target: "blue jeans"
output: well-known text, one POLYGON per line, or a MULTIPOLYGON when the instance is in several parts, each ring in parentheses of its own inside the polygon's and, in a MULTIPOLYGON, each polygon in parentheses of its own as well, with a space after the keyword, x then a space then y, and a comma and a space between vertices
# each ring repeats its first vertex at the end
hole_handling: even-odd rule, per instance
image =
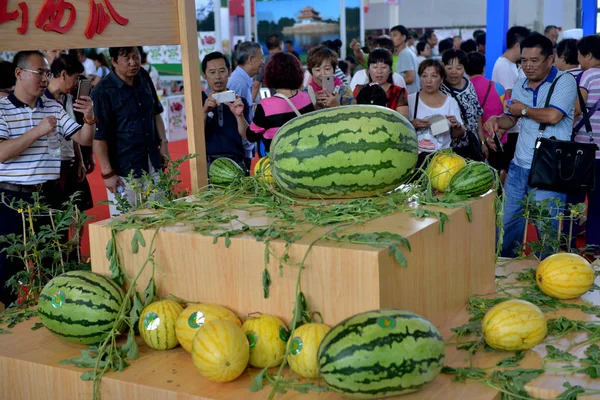
MULTIPOLYGON (((501 257, 517 257, 517 251, 521 246, 525 228, 525 220, 522 216, 522 206, 519 202, 526 198, 530 192, 535 190, 532 200, 539 201, 550 199, 556 199, 556 203, 552 207, 552 216, 555 217, 558 212, 558 208, 566 202, 566 194, 546 190, 536 189, 528 185, 528 178, 530 170, 517 166, 514 161, 510 163, 508 175, 504 187, 505 196, 504 221, 504 232, 501 257)), ((558 220, 554 220, 553 224, 558 230, 558 220)))

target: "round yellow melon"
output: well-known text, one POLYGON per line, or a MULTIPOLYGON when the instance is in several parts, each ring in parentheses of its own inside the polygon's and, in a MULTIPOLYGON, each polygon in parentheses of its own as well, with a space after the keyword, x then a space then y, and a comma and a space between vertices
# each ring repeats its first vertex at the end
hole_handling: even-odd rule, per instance
POLYGON ((178 343, 175 332, 176 321, 183 308, 180 304, 172 300, 161 300, 152 303, 145 307, 142 312, 138 323, 140 335, 149 347, 158 350, 166 350, 176 347, 178 343))
POLYGON ((258 181, 262 183, 270 185, 271 184, 276 184, 272 173, 271 166, 271 162, 269 156, 266 156, 259 159, 255 166, 255 175, 258 181))
POLYGON ((284 322, 277 317, 263 314, 257 317, 251 317, 245 321, 242 327, 248 340, 250 348, 250 357, 249 364, 254 367, 261 368, 278 366, 282 361, 285 350, 285 346, 289 336, 288 330, 284 322))
POLYGON ((585 258, 577 254, 565 253, 559 253, 550 256, 543 260, 538 266, 536 273, 536 279, 538 286, 542 292, 551 297, 558 299, 574 299, 586 293, 593 285, 595 278, 595 273, 593 268, 585 258))
POLYGON ((243 330, 235 323, 225 319, 216 319, 202 325, 198 330, 192 342, 192 360, 195 367, 203 376, 212 381, 221 382, 228 382, 236 379, 243 373, 247 366, 249 359, 249 345, 243 330))
POLYGON ((303 377, 308 378, 318 378, 318 364, 317 355, 319 346, 330 328, 324 324, 312 323, 308 323, 298 328, 294 331, 290 346, 290 353, 287 360, 292 370, 303 377))
POLYGON ((442 152, 433 156, 427 169, 427 173, 429 177, 432 188, 443 193, 456 173, 457 173, 467 165, 465 159, 459 155, 448 152, 442 152))
POLYGON ((492 307, 485 315, 482 322, 482 329, 484 338, 487 344, 492 347, 499 350, 514 351, 529 349, 541 343, 545 338, 547 331, 547 324, 543 313, 537 306, 529 302, 521 300, 507 300, 492 307))
POLYGON ((176 324, 176 335, 177 339, 181 345, 186 351, 191 353, 192 349, 192 342, 197 331, 203 324, 216 319, 227 319, 241 327, 241 323, 239 319, 233 312, 226 308, 218 305, 208 304, 192 304, 182 311, 177 319, 176 324))

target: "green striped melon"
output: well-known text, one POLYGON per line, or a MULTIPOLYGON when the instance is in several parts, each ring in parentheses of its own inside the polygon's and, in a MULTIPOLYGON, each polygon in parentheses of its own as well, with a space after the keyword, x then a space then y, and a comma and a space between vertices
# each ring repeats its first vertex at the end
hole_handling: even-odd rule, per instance
POLYGON ((417 391, 437 376, 443 365, 445 347, 442 337, 434 325, 422 317, 407 311, 391 309, 381 309, 358 314, 341 322, 329 331, 321 343, 318 353, 319 372, 324 381, 331 389, 348 397, 368 399, 393 396, 417 391))
POLYGON ((105 339, 112 328, 124 299, 124 293, 116 283, 104 276, 88 271, 71 271, 54 278, 46 284, 40 295, 38 306, 38 311, 42 323, 53 334, 69 342, 81 344, 96 344, 105 339))
POLYGON ((409 122, 396 111, 383 107, 368 105, 353 105, 321 110, 302 115, 284 124, 277 133, 271 145, 270 155, 273 175, 276 183, 281 189, 297 197, 312 198, 345 198, 368 197, 384 193, 396 188, 410 177, 417 160, 417 144, 415 130, 409 122))
POLYGON ((209 178, 212 184, 219 185, 228 185, 237 180, 243 178, 245 174, 242 168, 234 161, 225 157, 221 157, 212 162, 209 168, 209 178))
POLYGON ((480 162, 472 162, 456 173, 452 178, 445 192, 461 195, 466 195, 472 197, 481 195, 489 191, 494 186, 495 176, 492 167, 487 164, 480 162))

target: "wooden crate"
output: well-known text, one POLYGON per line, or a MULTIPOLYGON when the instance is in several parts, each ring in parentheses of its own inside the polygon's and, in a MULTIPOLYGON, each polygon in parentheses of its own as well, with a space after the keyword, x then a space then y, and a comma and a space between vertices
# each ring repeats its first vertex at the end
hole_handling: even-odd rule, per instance
MULTIPOLYGON (((302 276, 302 288, 311 310, 320 312, 325 324, 332 325, 359 312, 382 308, 400 308, 423 315, 438 326, 462 307, 469 296, 476 293, 487 293, 494 290, 495 216, 493 194, 489 194, 471 202, 472 223, 468 219, 464 208, 439 210, 448 214, 450 221, 445 224, 444 232, 440 234, 440 222, 435 218, 417 219, 410 216, 411 211, 398 213, 371 221, 350 232, 390 232, 402 235, 410 241, 412 251, 403 250, 409 267, 404 268, 395 262, 388 250, 347 243, 319 241, 310 250, 302 276)), ((264 299, 261 281, 264 264, 265 244, 250 237, 234 237, 227 249, 222 238, 214 245, 213 238, 194 233, 188 225, 173 225, 160 230, 155 241, 155 258, 160 268, 155 274, 160 295, 172 294, 187 300, 221 304, 241 315, 257 312, 273 314, 289 322, 292 314, 298 271, 297 267, 284 266, 280 277, 278 262, 272 258, 268 266, 272 280, 269 297, 264 299)), ((109 275, 109 265, 105 255, 105 247, 111 235, 109 220, 90 225, 92 270, 109 275)), ((126 230, 116 235, 124 250, 123 263, 129 276, 134 276, 147 257, 147 249, 141 248, 137 255, 131 254, 130 245, 134 231, 126 230)), ((318 228, 290 247, 291 262, 300 262, 312 242, 329 228, 318 228)), ((266 216, 235 211, 249 225, 265 225, 266 216)), ((152 270, 147 267, 137 289, 143 290, 152 270)), ((277 254, 283 254, 285 243, 281 241, 271 244, 277 254)), ((146 242, 150 242, 153 231, 143 231, 146 242)))

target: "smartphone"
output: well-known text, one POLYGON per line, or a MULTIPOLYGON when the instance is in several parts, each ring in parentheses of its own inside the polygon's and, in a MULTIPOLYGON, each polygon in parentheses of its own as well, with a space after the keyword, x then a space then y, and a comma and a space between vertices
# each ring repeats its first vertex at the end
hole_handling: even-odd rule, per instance
POLYGON ((236 99, 236 95, 234 91, 229 90, 224 92, 216 93, 212 93, 211 96, 216 100, 217 104, 227 103, 230 102, 234 102, 236 99))
POLYGON ((499 135, 497 131, 494 131, 494 141, 496 145, 500 152, 504 152, 504 148, 500 140, 500 139, 499 135))
POLYGON ((89 96, 91 91, 91 87, 92 87, 90 79, 83 79, 78 82, 77 94, 76 98, 78 99, 84 96, 89 96))
POLYGON ((327 92, 332 93, 333 93, 334 89, 334 75, 324 75, 322 79, 323 89, 327 90, 327 92))

